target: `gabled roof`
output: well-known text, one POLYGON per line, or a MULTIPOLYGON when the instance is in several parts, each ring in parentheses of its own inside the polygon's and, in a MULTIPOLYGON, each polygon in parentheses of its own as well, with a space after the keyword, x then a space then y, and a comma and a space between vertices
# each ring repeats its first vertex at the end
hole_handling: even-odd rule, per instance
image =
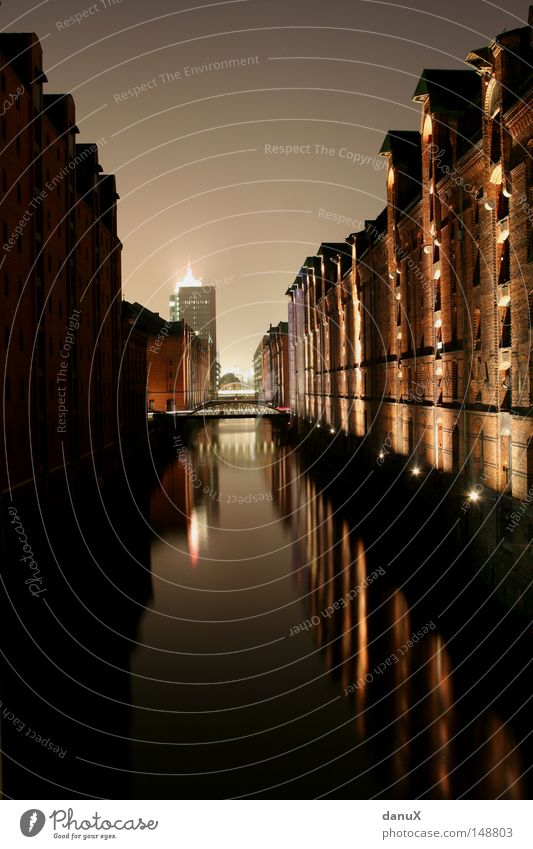
POLYGON ((463 113, 472 102, 479 99, 481 86, 478 74, 472 70, 456 70, 424 69, 413 96, 413 100, 420 101, 429 96, 431 103, 431 112, 463 113))
POLYGON ((385 138, 379 151, 380 155, 385 155, 390 153, 403 155, 405 151, 411 152, 418 157, 420 153, 420 133, 417 131, 389 130, 385 138))
POLYGON ((292 291, 297 289, 302 286, 303 282, 303 278, 305 271, 304 267, 298 272, 292 284, 288 288, 285 294, 290 295, 292 291))
POLYGON ((33 49, 37 50, 39 65, 42 61, 42 48, 38 36, 32 32, 10 33, 2 32, 0 36, 0 49, 7 59, 12 67, 22 80, 29 85, 37 81, 43 83, 47 82, 47 78, 41 67, 36 68, 32 65, 33 49))
POLYGON ((277 325, 273 326, 271 325, 268 331, 269 336, 268 335, 263 338, 268 340, 270 336, 277 335, 288 335, 288 322, 280 321, 277 325))
POLYGON ((166 335, 179 336, 183 335, 184 331, 184 322, 180 320, 175 322, 164 321, 158 313, 154 313, 138 302, 132 304, 123 300, 123 309, 126 316, 133 321, 136 327, 149 335, 157 336, 164 326, 166 329, 166 335))
POLYGON ((71 94, 44 94, 44 111, 60 135, 68 131, 78 135, 79 130, 74 122, 75 110, 74 101, 71 94))
POLYGON ((320 258, 316 255, 312 255, 307 257, 303 265, 304 268, 318 270, 320 269, 320 258))
POLYGON ((372 241, 379 236, 386 234, 388 230, 388 207, 384 207, 383 209, 375 219, 371 220, 365 220, 365 232, 369 234, 372 241))
POLYGON ((317 252, 317 256, 333 255, 340 254, 341 256, 347 252, 346 242, 333 243, 321 243, 321 244, 317 252))
POLYGON ((480 72, 493 70, 494 58, 490 47, 486 46, 469 52, 465 61, 474 67, 480 72))

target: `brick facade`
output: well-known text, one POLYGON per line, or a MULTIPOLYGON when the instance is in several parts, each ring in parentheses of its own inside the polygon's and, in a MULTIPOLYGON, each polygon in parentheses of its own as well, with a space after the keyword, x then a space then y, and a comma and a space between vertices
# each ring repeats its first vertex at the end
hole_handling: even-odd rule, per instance
POLYGON ((290 404, 289 371, 289 347, 288 324, 283 321, 274 327, 271 325, 268 332, 263 338, 254 355, 254 369, 257 368, 256 389, 260 398, 280 408, 288 409, 290 404), (261 371, 259 376, 259 366, 261 371))
POLYGON ((210 386, 210 356, 208 347, 202 343, 199 337, 188 325, 185 321, 166 321, 157 314, 150 311, 138 303, 132 304, 125 303, 124 307, 129 325, 138 333, 144 334, 146 341, 146 370, 147 374, 145 391, 146 409, 150 412, 170 412, 192 409, 208 399, 210 386))
POLYGON ((62 472, 64 465, 85 468, 102 476, 116 465, 117 426, 115 400, 122 333, 120 252, 122 247, 117 235, 115 182, 112 176, 103 174, 98 161, 98 145, 76 145, 75 105, 71 95, 43 95, 42 49, 34 34, 4 34, 0 36, 0 96, 3 104, 9 104, 0 120, 1 166, 1 262, 3 331, 2 336, 6 417, 5 448, 10 462, 2 467, 1 492, 62 472))
POLYGON ((308 257, 290 289, 291 409, 300 422, 357 435, 378 456, 385 443, 389 451, 408 458, 408 467, 449 473, 465 487, 480 485, 486 490, 524 499, 533 483, 531 396, 531 305, 533 301, 533 200, 532 196, 533 88, 521 71, 532 59, 529 26, 502 34, 487 47, 466 57, 472 71, 424 71, 413 97, 421 106, 420 132, 389 131, 380 152, 387 160, 387 206, 375 221, 368 221, 363 231, 349 235, 346 245, 322 245, 315 257, 308 257))

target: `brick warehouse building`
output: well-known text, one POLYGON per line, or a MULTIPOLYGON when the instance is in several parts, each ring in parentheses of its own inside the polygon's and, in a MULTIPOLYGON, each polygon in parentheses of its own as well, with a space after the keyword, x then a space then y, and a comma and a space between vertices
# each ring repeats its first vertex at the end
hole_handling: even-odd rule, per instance
MULTIPOLYGON (((322 245, 316 257, 308 257, 288 292, 291 359, 291 407, 301 421, 361 437, 378 459, 384 445, 417 473, 436 469, 451 476, 471 501, 482 500, 478 516, 491 513, 479 536, 492 551, 497 540, 505 537, 510 515, 520 500, 527 516, 533 488, 533 456, 531 402, 531 309, 533 302, 533 159, 533 81, 529 72, 533 57, 531 26, 505 32, 488 45, 467 55, 471 71, 424 70, 413 97, 421 106, 420 132, 389 131, 380 152, 387 160, 387 205, 378 218, 347 238, 347 244, 322 245)), ((526 520, 513 537, 513 545, 530 531, 526 520)))
POLYGON ((289 347, 288 326, 287 322, 280 322, 275 326, 271 325, 267 333, 262 339, 254 355, 254 381, 255 389, 259 397, 277 407, 288 409, 290 404, 289 385, 289 347))
POLYGON ((210 380, 210 355, 207 347, 185 321, 166 321, 138 303, 130 304, 124 302, 126 321, 135 332, 144 334, 146 341, 145 348, 146 364, 145 409, 152 412, 171 412, 191 409, 207 400, 209 396, 210 380))
POLYGON ((78 469, 86 466, 89 473, 105 474, 115 463, 117 424, 114 409, 121 335, 121 301, 120 242, 117 236, 115 177, 102 174, 97 145, 76 145, 75 103, 70 95, 43 95, 44 77, 40 42, 34 34, 4 34, 0 35, 1 100, 10 104, 0 121, 2 198, 1 205, 2 236, 1 263, 3 332, 2 337, 2 362, 4 369, 5 448, 9 461, 6 469, 2 463, 2 493, 39 478, 48 478, 63 469, 63 463, 78 469))
MULTIPOLYGON (((127 454, 134 455, 140 439, 146 440, 146 413, 152 399, 154 409, 182 409, 193 406, 206 398, 209 367, 203 345, 181 321, 172 332, 176 375, 166 374, 153 399, 147 398, 146 373, 151 364, 150 349, 165 322, 146 310, 158 327, 153 339, 131 324, 131 307, 121 302, 121 243, 117 234, 117 194, 114 176, 102 173, 97 144, 76 144, 75 106, 72 96, 43 94, 44 76, 41 45, 35 34, 0 34, 0 97, 5 110, 0 120, 1 237, 0 272, 3 323, 2 350, 5 434, 4 455, 9 458, 0 471, 2 494, 38 480, 44 482, 63 475, 64 465, 69 469, 70 487, 92 475, 102 480, 119 466, 122 454, 119 442, 127 442, 127 454)), ((152 376, 159 375, 161 358, 153 362, 152 376)))

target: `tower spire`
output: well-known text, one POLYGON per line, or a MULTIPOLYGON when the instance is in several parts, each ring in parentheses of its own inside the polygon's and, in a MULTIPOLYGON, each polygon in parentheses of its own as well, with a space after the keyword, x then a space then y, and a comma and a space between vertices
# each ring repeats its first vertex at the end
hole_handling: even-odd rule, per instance
POLYGON ((189 254, 187 262, 187 269, 184 278, 176 283, 176 293, 180 287, 195 286, 202 286, 202 280, 195 278, 193 273, 191 261, 189 254))
POLYGON ((188 256, 187 269, 187 271, 183 282, 186 283, 193 283, 195 280, 192 270, 191 262, 190 260, 190 256, 188 256))

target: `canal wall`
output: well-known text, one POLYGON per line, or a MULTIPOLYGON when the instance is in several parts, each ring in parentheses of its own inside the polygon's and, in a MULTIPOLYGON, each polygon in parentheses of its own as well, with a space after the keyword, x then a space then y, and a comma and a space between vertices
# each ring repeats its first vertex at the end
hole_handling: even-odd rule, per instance
POLYGON ((533 549, 531 545, 533 534, 533 504, 526 499, 519 501, 489 488, 482 480, 472 487, 462 476, 447 475, 432 468, 416 467, 411 459, 394 454, 387 444, 379 453, 368 447, 364 440, 342 432, 333 432, 293 418, 289 432, 290 443, 298 446, 299 453, 326 485, 341 492, 353 492, 366 506, 369 527, 377 531, 391 521, 396 523, 398 548, 409 545, 409 537, 413 538, 413 556, 418 556, 421 546, 426 545, 429 557, 434 548, 433 560, 441 568, 449 568, 456 581, 477 580, 496 601, 525 619, 533 617, 533 549))

